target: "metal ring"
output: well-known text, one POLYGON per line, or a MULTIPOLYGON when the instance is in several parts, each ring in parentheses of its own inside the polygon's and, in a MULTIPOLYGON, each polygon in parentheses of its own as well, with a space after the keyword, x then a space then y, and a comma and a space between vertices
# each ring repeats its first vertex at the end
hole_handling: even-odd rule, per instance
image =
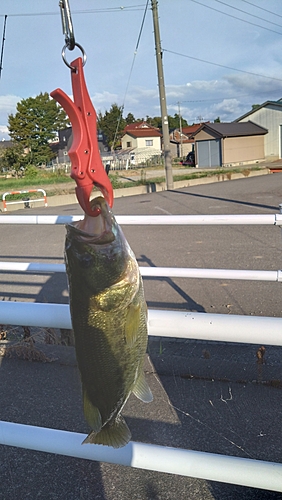
MULTIPOLYGON (((67 44, 65 44, 62 50, 62 51, 61 55, 64 62, 71 70, 75 70, 76 68, 70 65, 66 59, 65 54, 67 48, 68 48, 67 44)), ((86 54, 83 48, 80 44, 76 43, 75 42, 75 46, 79 48, 82 54, 83 63, 83 67, 85 65, 87 58, 86 54)))

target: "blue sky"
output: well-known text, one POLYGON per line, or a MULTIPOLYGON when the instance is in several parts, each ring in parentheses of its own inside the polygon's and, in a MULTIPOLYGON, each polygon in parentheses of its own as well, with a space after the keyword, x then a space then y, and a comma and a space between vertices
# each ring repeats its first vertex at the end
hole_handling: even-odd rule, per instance
MULTIPOLYGON (((213 120, 219 116, 222 121, 232 121, 251 109, 252 104, 282 98, 282 2, 275 0, 159 0, 158 6, 168 113, 174 115, 180 107, 182 116, 191 124, 203 120, 213 120)), ((112 103, 124 104, 124 116, 131 111, 136 118, 160 115, 152 15, 150 1, 137 53, 134 55, 147 0, 69 0, 71 9, 76 41, 83 46, 87 54, 85 74, 90 95, 97 112, 109 109, 112 103)), ((0 5, 0 30, 1 40, 5 14, 7 19, 2 75, 0 82, 0 139, 8 138, 7 119, 9 113, 15 113, 17 101, 60 87, 71 96, 70 71, 61 59, 61 50, 64 44, 58 0, 1 0, 0 5)), ((67 51, 68 60, 73 60, 80 54, 76 51, 67 51)))

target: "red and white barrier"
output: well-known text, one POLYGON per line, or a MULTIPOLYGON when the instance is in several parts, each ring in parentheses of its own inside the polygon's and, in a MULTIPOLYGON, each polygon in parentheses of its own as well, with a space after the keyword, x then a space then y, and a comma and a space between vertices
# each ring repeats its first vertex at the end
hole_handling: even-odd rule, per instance
POLYGON ((47 197, 46 192, 42 189, 34 189, 32 190, 24 190, 18 191, 6 192, 2 195, 2 199, 4 212, 8 211, 7 210, 7 204, 12 205, 22 203, 26 203, 30 201, 35 202, 44 202, 44 206, 46 207, 48 206, 47 201, 47 197), (9 195, 24 194, 30 193, 34 193, 35 192, 42 192, 43 194, 43 198, 37 198, 30 200, 28 199, 24 200, 10 201, 6 201, 6 197, 9 195))

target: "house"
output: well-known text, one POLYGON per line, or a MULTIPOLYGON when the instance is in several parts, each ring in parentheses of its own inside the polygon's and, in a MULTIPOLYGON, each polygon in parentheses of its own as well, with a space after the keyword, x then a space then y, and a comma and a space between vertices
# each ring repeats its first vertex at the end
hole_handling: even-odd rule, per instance
POLYGON ((125 154, 129 152, 131 164, 137 164, 145 161, 155 156, 161 155, 161 141, 162 135, 159 129, 150 125, 145 122, 135 122, 126 126, 121 140, 122 146, 122 150, 125 154))
MULTIPOLYGON (((68 155, 68 152, 71 146, 73 138, 72 133, 72 127, 68 127, 68 128, 58 131, 57 139, 51 142, 50 146, 52 150, 56 155, 56 159, 57 163, 62 164, 70 164, 70 159, 68 155)), ((106 139, 104 135, 101 131, 97 131, 97 136, 99 151, 103 160, 103 155, 108 156, 109 147, 107 143, 106 139)))
POLYGON ((250 121, 243 123, 203 123, 193 135, 195 142, 195 152, 196 166, 201 167, 216 167, 238 165, 262 161, 265 157, 264 152, 264 137, 268 132, 268 130, 250 121))
POLYGON ((250 120, 254 123, 268 129, 268 134, 264 136, 265 158, 269 160, 274 160, 282 158, 282 98, 277 101, 267 101, 261 105, 253 108, 252 110, 235 120, 238 123, 246 122, 250 120))
POLYGON ((150 125, 145 122, 139 122, 127 125, 124 130, 124 134, 122 138, 122 149, 138 148, 142 148, 146 147, 156 149, 161 151, 161 139, 162 135, 159 129, 150 125))
MULTIPOLYGON (((170 134, 170 149, 172 157, 183 158, 187 156, 190 151, 193 151, 194 147, 194 139, 190 137, 192 136, 201 125, 201 123, 197 123, 199 124, 194 124, 190 126, 186 126, 182 128, 182 134, 179 129, 173 130, 170 134)), ((208 123, 210 122, 205 122, 208 123)))

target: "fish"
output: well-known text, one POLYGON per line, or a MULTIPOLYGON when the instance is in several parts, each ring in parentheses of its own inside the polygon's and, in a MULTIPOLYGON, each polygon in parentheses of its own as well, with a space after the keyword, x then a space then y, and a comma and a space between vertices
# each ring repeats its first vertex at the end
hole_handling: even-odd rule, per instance
POLYGON ((131 440, 131 433, 121 413, 131 393, 144 402, 149 403, 154 399, 144 374, 144 361, 148 342, 147 319, 147 307, 145 299, 142 279, 137 261, 123 233, 105 199, 101 196, 91 199, 91 208, 100 214, 94 217, 85 214, 83 220, 66 225, 65 259, 69 290, 70 310, 75 342, 76 357, 81 379, 84 417, 92 430, 82 443, 100 444, 119 448, 126 445, 131 440))

